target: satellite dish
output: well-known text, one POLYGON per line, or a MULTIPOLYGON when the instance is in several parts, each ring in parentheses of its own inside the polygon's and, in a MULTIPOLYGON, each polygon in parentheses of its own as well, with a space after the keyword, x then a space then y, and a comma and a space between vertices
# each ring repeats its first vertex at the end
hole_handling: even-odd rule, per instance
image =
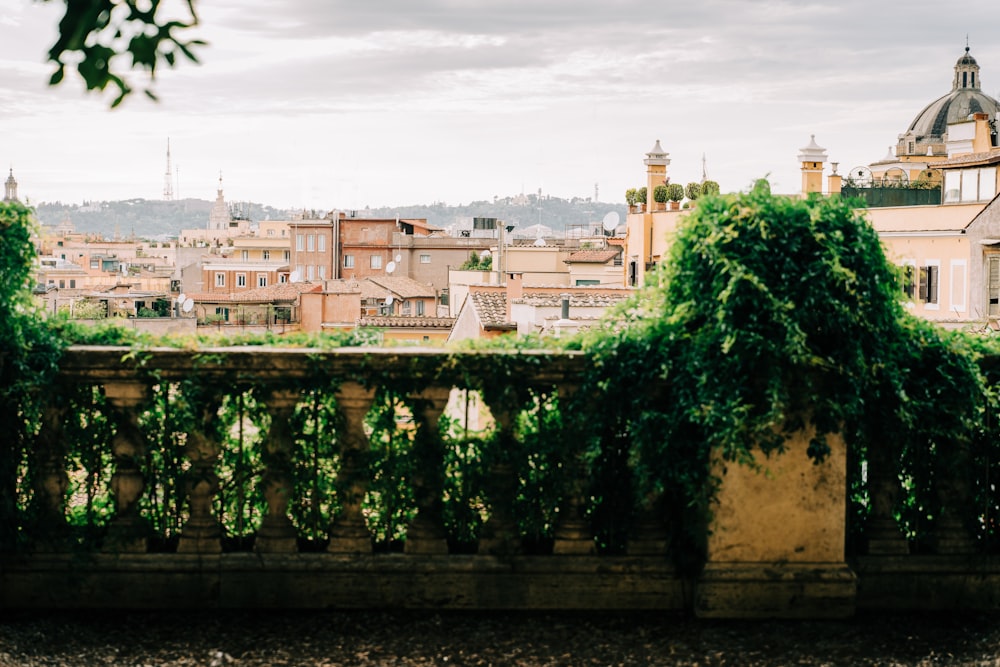
POLYGON ((614 211, 610 211, 603 217, 603 227, 606 231, 613 232, 618 226, 620 219, 618 212, 614 211))
POLYGON ((187 298, 185 293, 181 292, 177 297, 177 301, 179 304, 183 304, 183 303, 186 299, 187 298))
POLYGON ((542 247, 546 246, 546 242, 544 238, 539 238, 534 241, 533 245, 537 247, 542 247))
POLYGON ((483 250, 480 254, 480 258, 483 259, 487 258, 491 256, 491 252, 488 250, 483 250))
POLYGON ((392 294, 390 294, 386 297, 385 301, 385 305, 392 305, 393 301, 394 303, 394 298, 392 294))
POLYGON ((401 255, 399 254, 397 254, 394 259, 395 259, 396 264, 397 263, 401 262, 401 255))
POLYGON ((290 275, 290 281, 293 283, 301 282, 302 277, 300 270, 294 270, 290 275))
POLYGON ((389 261, 391 262, 388 262, 385 268, 387 273, 392 273, 395 269, 397 264, 393 261, 389 261))
POLYGON ((187 298, 182 304, 181 308, 183 312, 188 313, 192 311, 194 307, 195 303, 192 298, 187 298))

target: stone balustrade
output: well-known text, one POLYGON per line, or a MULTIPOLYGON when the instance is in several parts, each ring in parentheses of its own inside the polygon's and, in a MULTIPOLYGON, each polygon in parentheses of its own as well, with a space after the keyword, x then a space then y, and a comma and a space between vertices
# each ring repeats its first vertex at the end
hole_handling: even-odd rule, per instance
MULTIPOLYGON (((816 466, 804 455, 808 438, 794 437, 780 459, 761 461, 761 470, 717 470, 723 481, 706 536, 703 569, 693 573, 674 566, 693 559, 676 553, 662 498, 646 498, 611 519, 634 526, 623 549, 603 549, 587 510, 594 503, 582 443, 570 443, 552 463, 563 477, 542 549, 519 521, 518 495, 524 488, 520 419, 541 401, 574 399, 584 383, 589 361, 582 353, 530 351, 455 352, 404 348, 146 350, 84 346, 69 348, 62 361, 58 387, 40 416, 36 445, 25 464, 30 501, 20 549, 0 555, 0 608, 179 607, 641 609, 688 611, 715 617, 845 617, 862 608, 994 608, 1000 604, 1000 568, 994 557, 979 550, 952 510, 941 519, 939 538, 931 553, 913 553, 892 513, 900 489, 890 460, 871 451, 868 484, 871 506, 864 542, 849 537, 846 446, 838 440, 828 461, 816 466), (449 397, 472 389, 481 395, 496 429, 494 455, 480 462, 482 524, 471 545, 450 534, 441 504, 448 491, 444 418, 453 426, 469 415, 448 413, 449 397), (107 434, 91 470, 69 455, 68 426, 107 434), (375 469, 372 460, 381 438, 405 437, 409 467, 375 469), (331 480, 303 477, 302 440, 323 438, 331 453, 308 450, 314 470, 327 470, 331 480), (106 504, 97 539, 81 539, 80 512, 97 512, 95 498, 106 504), (66 397, 95 386, 104 400, 86 409, 66 397), (387 404, 395 435, 378 432, 371 415, 387 404), (299 509, 305 505, 329 523, 305 529, 299 509), (221 405, 236 401, 240 420, 220 425, 221 405), (397 480, 404 495, 390 499, 383 487, 387 475, 397 480), (330 404, 335 407, 321 432, 317 415, 330 404), (383 508, 372 513, 380 492, 383 508)), ((959 479, 942 486, 951 498, 970 495, 959 479)), ((566 435, 538 432, 539 439, 566 435)))

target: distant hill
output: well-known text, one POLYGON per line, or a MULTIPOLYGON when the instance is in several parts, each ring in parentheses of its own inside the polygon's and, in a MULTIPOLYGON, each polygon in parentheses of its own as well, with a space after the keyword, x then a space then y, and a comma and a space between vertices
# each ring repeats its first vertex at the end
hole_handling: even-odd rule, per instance
MULTIPOLYGON (((196 199, 171 201, 132 199, 120 201, 88 202, 83 204, 43 203, 35 205, 37 218, 45 227, 56 227, 68 218, 77 232, 96 233, 107 239, 132 237, 158 239, 176 237, 181 229, 206 227, 213 202, 196 199)), ((358 211, 359 215, 381 218, 426 218, 430 224, 444 228, 468 227, 468 221, 473 217, 494 217, 522 229, 539 223, 559 232, 575 226, 582 226, 601 221, 608 212, 616 211, 623 222, 627 211, 625 204, 597 203, 582 198, 564 199, 531 195, 521 195, 454 206, 441 203, 396 207, 371 208, 358 211)), ((236 204, 240 214, 254 221, 290 219, 296 212, 254 203, 236 204)))

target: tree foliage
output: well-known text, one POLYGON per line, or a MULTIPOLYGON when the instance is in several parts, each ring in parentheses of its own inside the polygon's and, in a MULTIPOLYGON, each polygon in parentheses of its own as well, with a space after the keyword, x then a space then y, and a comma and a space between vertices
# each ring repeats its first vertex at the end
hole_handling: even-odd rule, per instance
MULTIPOLYGON (((48 52, 48 59, 57 66, 49 83, 55 86, 64 80, 67 67, 77 70, 89 91, 103 91, 110 85, 119 92, 110 105, 116 107, 134 90, 125 75, 128 70, 144 70, 152 81, 159 65, 174 67, 181 58, 198 63, 194 48, 205 44, 200 39, 184 39, 182 33, 196 26, 198 22, 194 0, 58 0, 65 3, 65 12, 58 26, 58 38, 48 52), (182 19, 172 18, 170 13, 180 6, 182 19), (130 64, 121 64, 130 57, 130 64)), ((157 97, 147 86, 142 91, 153 100, 157 97)))
POLYGON ((695 513, 673 518, 697 536, 712 499, 710 472, 713 459, 759 466, 760 456, 783 452, 788 434, 810 423, 816 432, 807 452, 818 463, 828 455, 827 435, 841 433, 855 452, 870 446, 891 447, 896 458, 910 455, 914 471, 947 458, 971 441, 983 412, 984 386, 974 357, 959 338, 905 314, 895 268, 886 261, 877 233, 845 200, 818 197, 800 200, 772 195, 760 181, 748 194, 702 197, 677 232, 668 257, 637 296, 620 308, 618 330, 593 336, 587 345, 596 360, 590 390, 608 399, 601 418, 615 423, 597 427, 632 434, 633 460, 639 462, 640 494, 662 493, 672 497, 667 506, 687 508, 695 513))

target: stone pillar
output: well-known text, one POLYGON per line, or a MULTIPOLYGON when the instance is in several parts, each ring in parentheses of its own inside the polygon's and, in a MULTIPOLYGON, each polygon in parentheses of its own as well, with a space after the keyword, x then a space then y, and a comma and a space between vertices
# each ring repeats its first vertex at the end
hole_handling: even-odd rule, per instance
POLYGON ((215 466, 222 449, 212 426, 213 420, 217 418, 219 403, 218 399, 208 398, 197 402, 191 398, 201 413, 201 420, 187 435, 184 452, 191 464, 184 477, 183 488, 188 500, 189 517, 181 532, 178 547, 178 553, 220 553, 222 549, 220 520, 215 514, 213 502, 220 489, 219 479, 215 471, 215 466))
POLYGON ((845 561, 846 501, 846 446, 840 436, 826 436, 832 452, 823 463, 817 465, 805 453, 813 434, 811 428, 792 435, 786 443, 786 452, 766 458, 756 451, 754 455, 760 471, 742 464, 717 462, 715 473, 721 480, 707 542, 707 562, 696 586, 695 611, 700 618, 842 618, 855 614, 856 577, 845 561))
POLYGON ((108 382, 104 387, 106 399, 117 414, 118 426, 110 444, 114 460, 114 472, 111 478, 111 489, 116 508, 104 546, 104 551, 115 552, 142 553, 147 552, 149 535, 153 532, 147 521, 140 516, 138 502, 145 488, 145 481, 141 466, 146 450, 146 441, 138 423, 139 408, 148 397, 148 387, 144 384, 129 382, 108 382))
POLYGON ((404 549, 405 553, 422 554, 444 554, 448 552, 447 536, 442 522, 441 505, 443 470, 443 448, 439 430, 439 421, 448 402, 451 389, 446 387, 433 387, 423 391, 412 403, 417 414, 419 427, 415 444, 415 453, 417 460, 417 469, 413 479, 414 494, 417 507, 417 515, 408 530, 404 549))
MULTIPOLYGON (((595 550, 594 535, 590 524, 585 517, 588 476, 588 468, 583 458, 583 452, 580 446, 567 447, 567 458, 563 461, 563 465, 569 476, 569 481, 563 495, 558 520, 554 529, 553 553, 557 555, 570 555, 593 554, 595 550)), ((565 409, 575 396, 577 387, 563 384, 560 388, 560 408, 565 409)), ((582 445, 584 440, 572 437, 571 445, 582 445)))
POLYGON ((491 400, 483 395, 498 427, 497 447, 498 453, 490 466, 488 481, 490 492, 489 502, 490 510, 488 519, 484 525, 479 542, 479 552, 500 555, 507 555, 519 552, 522 547, 518 528, 513 513, 513 505, 518 482, 511 460, 512 452, 518 449, 513 430, 515 411, 498 400, 491 400))
POLYGON ((343 430, 337 439, 340 450, 340 467, 337 483, 341 509, 331 527, 328 551, 335 553, 372 553, 371 536, 362 513, 362 503, 368 487, 368 470, 366 458, 370 445, 368 436, 365 431, 364 420, 371 408, 375 393, 356 382, 344 382, 337 392, 337 404, 343 418, 343 430))
POLYGON ((69 529, 66 517, 66 495, 69 484, 69 477, 66 470, 63 421, 68 408, 57 396, 43 408, 40 428, 32 453, 34 471, 33 486, 38 514, 36 528, 32 537, 32 547, 37 551, 64 551, 68 546, 67 541, 69 529))
POLYGON ((294 490, 292 471, 292 461, 294 449, 294 436, 288 423, 294 411, 299 395, 297 390, 274 389, 268 394, 267 409, 272 421, 264 443, 263 460, 266 467, 261 482, 267 509, 255 537, 254 550, 259 553, 297 553, 297 532, 289 516, 289 508, 294 490))

